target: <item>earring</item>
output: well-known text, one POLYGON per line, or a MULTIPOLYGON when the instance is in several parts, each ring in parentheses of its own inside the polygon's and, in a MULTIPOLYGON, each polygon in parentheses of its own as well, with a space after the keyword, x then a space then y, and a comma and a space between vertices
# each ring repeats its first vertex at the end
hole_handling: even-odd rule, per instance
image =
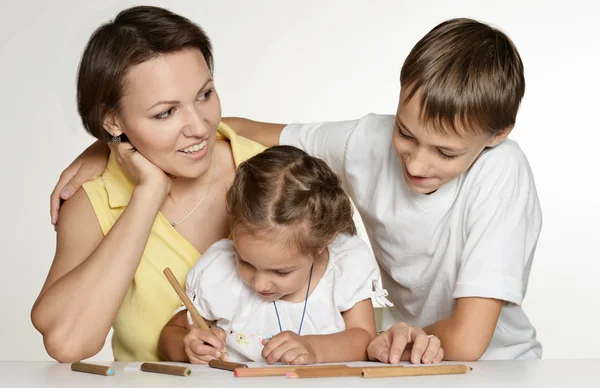
POLYGON ((109 141, 113 144, 117 144, 121 143, 121 137, 119 136, 112 136, 111 140, 109 141))

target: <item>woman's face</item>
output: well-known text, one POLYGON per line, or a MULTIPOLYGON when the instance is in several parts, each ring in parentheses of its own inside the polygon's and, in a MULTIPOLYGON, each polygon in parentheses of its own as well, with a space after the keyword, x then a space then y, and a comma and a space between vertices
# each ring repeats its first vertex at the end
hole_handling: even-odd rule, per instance
POLYGON ((221 119, 221 108, 219 98, 216 92, 213 79, 203 55, 198 49, 190 48, 156 57, 131 68, 126 75, 120 110, 115 118, 121 131, 125 133, 135 148, 150 161, 170 175, 185 178, 198 178, 210 168, 217 127, 221 119))

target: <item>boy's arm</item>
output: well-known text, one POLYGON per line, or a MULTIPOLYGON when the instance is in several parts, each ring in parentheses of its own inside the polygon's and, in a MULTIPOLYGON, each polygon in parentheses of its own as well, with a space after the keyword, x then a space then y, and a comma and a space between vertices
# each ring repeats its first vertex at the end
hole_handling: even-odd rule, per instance
POLYGON ((281 132, 287 124, 281 124, 260 122, 238 117, 225 117, 221 120, 234 130, 237 134, 269 147, 274 146, 279 144, 281 132))
POLYGON ((340 178, 345 175, 345 166, 347 146, 350 137, 359 123, 359 120, 339 122, 327 122, 289 125, 259 122, 237 117, 228 117, 221 120, 228 125, 238 134, 269 147, 280 144, 294 146, 305 151, 312 156, 317 157, 325 161, 340 178))
POLYGON ((443 345, 446 360, 476 361, 484 354, 492 338, 504 301, 496 299, 486 298, 469 297, 457 299, 452 315, 429 326, 424 329, 428 334, 437 336, 443 345))
POLYGON ((440 338, 445 352, 445 359, 466 361, 477 360, 484 354, 490 343, 504 303, 521 305, 541 226, 541 213, 532 174, 525 157, 517 147, 508 143, 483 155, 472 168, 471 173, 473 179, 465 217, 466 238, 460 260, 460 266, 452 296, 456 302, 453 314, 427 327, 425 331, 440 338))
POLYGON ((104 172, 110 151, 107 143, 97 140, 85 150, 62 172, 58 181, 50 197, 51 213, 51 224, 57 225, 59 211, 61 204, 61 200, 67 200, 87 181, 94 180, 104 172))
POLYGON ((317 359, 316 363, 322 363, 348 361, 362 361, 367 360, 367 347, 372 339, 376 336, 376 327, 371 299, 367 299, 358 303, 350 309, 342 313, 346 326, 346 330, 338 333, 326 335, 310 335, 304 336, 314 351, 317 359))

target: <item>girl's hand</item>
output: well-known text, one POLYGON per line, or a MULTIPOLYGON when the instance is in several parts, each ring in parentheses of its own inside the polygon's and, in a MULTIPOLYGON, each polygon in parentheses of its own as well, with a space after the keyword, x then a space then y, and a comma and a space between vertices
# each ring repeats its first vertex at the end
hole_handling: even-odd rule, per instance
POLYGON ((185 352, 188 357, 190 363, 195 364, 207 364, 210 360, 219 358, 221 355, 226 353, 225 343, 226 339, 226 333, 221 329, 217 327, 213 327, 209 330, 205 330, 196 327, 191 329, 189 333, 184 338, 184 344, 185 352))
POLYGON ((309 341, 293 332, 289 331, 285 331, 278 334, 267 340, 263 340, 264 347, 261 355, 266 359, 268 364, 273 364, 279 361, 285 364, 291 364, 295 365, 310 364, 317 362, 315 353, 309 343, 309 341))
POLYGON ((410 326, 402 322, 393 326, 373 339, 367 349, 368 356, 370 360, 386 363, 396 364, 401 360, 409 360, 414 364, 427 364, 440 362, 443 358, 444 353, 439 339, 434 336, 428 336, 421 328, 410 326))

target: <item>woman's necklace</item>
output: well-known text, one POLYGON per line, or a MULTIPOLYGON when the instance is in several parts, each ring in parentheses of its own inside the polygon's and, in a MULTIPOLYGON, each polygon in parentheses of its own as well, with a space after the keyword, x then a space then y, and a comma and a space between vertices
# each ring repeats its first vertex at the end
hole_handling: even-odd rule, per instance
MULTIPOLYGON (((300 324, 297 335, 301 335, 301 333, 303 322, 305 315, 307 305, 307 301, 309 296, 310 287, 312 276, 314 264, 311 266, 308 284, 305 300, 304 305, 303 311, 300 324)), ((283 332, 281 322, 276 303, 274 300, 273 303, 275 310, 279 326, 280 332, 283 332)))
POLYGON ((204 200, 207 196, 210 190, 213 180, 215 173, 216 168, 216 164, 214 161, 214 155, 213 157, 213 169, 212 173, 207 190, 200 200, 190 212, 178 222, 170 222, 171 226, 174 227, 180 224, 188 218, 199 206, 204 200))

